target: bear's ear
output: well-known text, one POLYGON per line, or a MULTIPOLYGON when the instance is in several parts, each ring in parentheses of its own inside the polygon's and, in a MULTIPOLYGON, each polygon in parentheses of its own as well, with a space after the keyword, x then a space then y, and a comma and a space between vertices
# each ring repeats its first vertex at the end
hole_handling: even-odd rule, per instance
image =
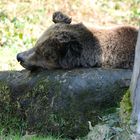
POLYGON ((61 23, 70 24, 72 19, 66 15, 59 11, 55 12, 54 12, 52 17, 52 21, 55 23, 61 23))
POLYGON ((69 33, 61 33, 60 35, 59 33, 58 40, 58 41, 60 45, 59 50, 60 54, 60 58, 59 62, 62 67, 68 69, 78 66, 79 66, 79 62, 82 51, 82 47, 83 49, 82 45, 74 35, 69 33))

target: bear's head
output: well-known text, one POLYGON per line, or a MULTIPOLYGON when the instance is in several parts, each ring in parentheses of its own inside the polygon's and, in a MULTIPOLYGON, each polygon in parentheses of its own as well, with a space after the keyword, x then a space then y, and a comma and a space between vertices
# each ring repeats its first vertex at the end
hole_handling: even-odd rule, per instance
MULTIPOLYGON (((60 68, 69 69, 75 67, 79 65, 79 60, 81 55, 82 49, 82 45, 80 42, 80 33, 81 25, 82 24, 70 24, 72 19, 65 15, 60 12, 55 12, 53 15, 53 20, 54 24, 46 30, 42 36, 38 40, 33 48, 24 52, 17 54, 17 59, 23 67, 29 70, 44 69, 55 69, 60 68)), ((86 33, 81 33, 81 34, 85 34, 86 33)))

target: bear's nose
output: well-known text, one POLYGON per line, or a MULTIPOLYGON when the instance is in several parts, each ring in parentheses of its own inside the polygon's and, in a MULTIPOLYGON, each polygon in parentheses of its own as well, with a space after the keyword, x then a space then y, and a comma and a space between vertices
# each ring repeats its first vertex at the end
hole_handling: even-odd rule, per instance
POLYGON ((20 52, 18 55, 17 53, 17 61, 20 62, 24 62, 24 58, 22 56, 20 52))

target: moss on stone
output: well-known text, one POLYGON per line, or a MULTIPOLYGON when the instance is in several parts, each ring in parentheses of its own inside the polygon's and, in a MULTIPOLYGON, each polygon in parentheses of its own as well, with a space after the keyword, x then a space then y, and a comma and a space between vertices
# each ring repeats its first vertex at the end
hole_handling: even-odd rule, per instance
POLYGON ((132 110, 132 105, 130 99, 130 90, 127 90, 127 91, 123 97, 121 102, 120 103, 120 117, 122 121, 122 123, 128 123, 130 119, 132 110))
POLYGON ((2 81, 0 81, 0 102, 2 106, 2 103, 9 103, 10 99, 10 89, 6 82, 2 81))
POLYGON ((18 103, 19 102, 13 102, 12 100, 10 86, 4 81, 0 81, 0 128, 3 129, 3 133, 11 133, 11 131, 15 132, 15 133, 20 131, 18 130, 21 130, 23 125, 22 120, 17 113, 18 103))
POLYGON ((56 118, 56 117, 53 112, 53 106, 56 105, 55 102, 59 96, 60 92, 60 83, 58 82, 53 82, 46 78, 47 79, 42 79, 39 81, 37 83, 33 88, 28 91, 26 95, 24 95, 19 99, 26 104, 22 105, 26 108, 26 112, 25 112, 27 120, 28 126, 27 126, 29 131, 34 132, 34 131, 40 133, 41 133, 50 129, 54 129, 52 128, 57 124, 57 120, 59 123, 60 118, 56 118))

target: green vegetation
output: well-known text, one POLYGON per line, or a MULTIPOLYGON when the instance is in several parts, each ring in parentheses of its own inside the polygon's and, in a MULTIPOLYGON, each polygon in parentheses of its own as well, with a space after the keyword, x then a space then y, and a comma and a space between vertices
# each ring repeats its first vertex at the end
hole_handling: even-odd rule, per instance
POLYGON ((130 99, 130 91, 128 90, 123 97, 123 98, 120 104, 120 113, 121 121, 124 123, 129 123, 131 115, 132 109, 132 105, 130 99))
POLYGON ((66 0, 65 3, 60 0, 54 1, 56 0, 1 0, 0 3, 0 54, 1 58, 0 61, 1 65, 0 66, 0 70, 17 70, 22 68, 16 60, 16 54, 29 48, 33 47, 37 39, 43 32, 48 26, 52 24, 51 18, 54 11, 60 10, 64 12, 72 17, 74 22, 84 22, 89 24, 92 26, 97 26, 95 25, 102 26, 100 25, 107 26, 124 24, 138 26, 140 21, 140 0, 123 0, 125 1, 117 0, 110 0, 112 1, 104 0, 82 0, 84 1, 76 0, 66 0))
POLYGON ((27 135, 21 136, 17 134, 18 135, 10 135, 6 136, 0 135, 0 140, 65 140, 67 139, 63 139, 59 137, 57 138, 52 136, 42 137, 34 135, 27 135))
MULTIPOLYGON (((10 92, 11 94, 10 88, 7 84, 6 82, 0 81, 0 140, 2 139, 3 140, 29 140, 62 140, 61 136, 57 136, 53 137, 54 136, 41 137, 33 134, 24 134, 26 130, 27 127, 26 122, 28 120, 22 120, 24 114, 17 113, 19 108, 19 113, 20 111, 20 103, 19 105, 18 101, 14 102, 12 101, 10 92), (20 116, 22 115, 22 117, 20 116)), ((33 92, 29 92, 27 95, 27 97, 22 97, 25 98, 30 98, 31 96, 35 98, 35 95, 39 96, 43 94, 44 94, 43 98, 41 98, 40 102, 41 106, 45 106, 46 102, 44 101, 48 100, 46 98, 46 92, 48 92, 47 90, 49 89, 49 82, 46 78, 48 84, 43 85, 45 84, 44 83, 43 78, 41 82, 40 82, 33 88, 33 92), (45 92, 43 91, 47 91, 45 92)), ((56 85, 57 91, 59 90, 59 86, 56 85)), ((40 124, 36 124, 39 129, 42 130, 39 127, 40 124)), ((36 105, 35 107, 31 106, 32 108, 36 110, 36 105)), ((33 103, 29 104, 32 105, 32 104, 33 103)), ((65 140, 64 138, 63 140, 65 140)))
POLYGON ((4 82, 0 81, 0 138, 1 140, 1 135, 7 135, 7 133, 16 134, 14 133, 19 133, 19 131, 22 132, 23 128, 26 125, 24 121, 19 118, 19 114, 18 116, 16 112, 18 110, 15 110, 19 107, 18 106, 17 102, 13 102, 10 100, 12 100, 10 96, 11 96, 10 93, 10 89, 8 85, 4 82))

